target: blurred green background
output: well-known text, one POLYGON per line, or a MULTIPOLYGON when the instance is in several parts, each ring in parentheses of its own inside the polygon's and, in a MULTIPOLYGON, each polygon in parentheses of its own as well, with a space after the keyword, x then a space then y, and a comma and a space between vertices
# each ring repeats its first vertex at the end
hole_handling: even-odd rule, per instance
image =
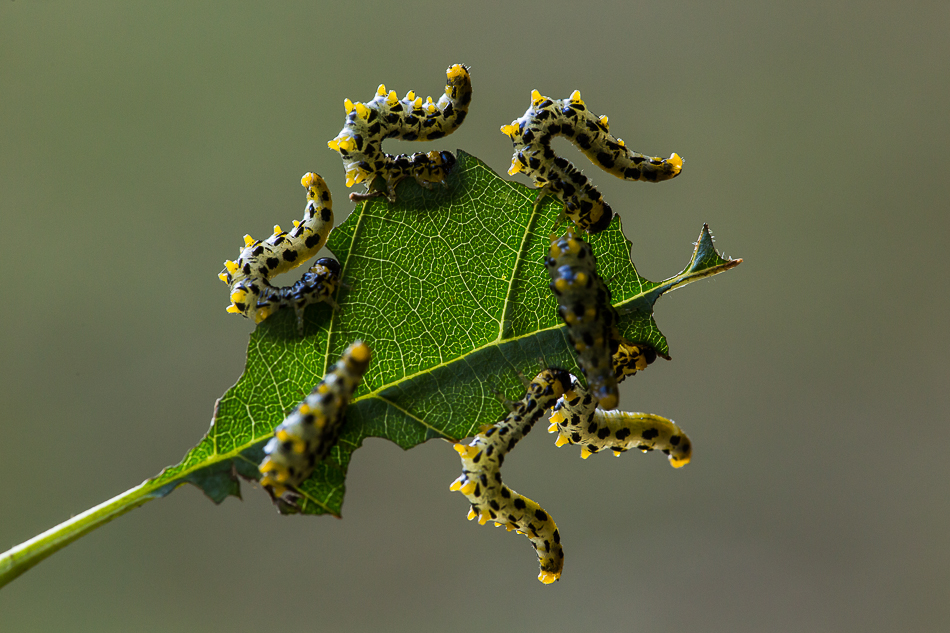
POLYGON ((325 175, 337 202, 337 224, 350 209, 339 156, 325 147, 343 125, 343 98, 367 100, 380 82, 397 91, 438 95, 451 62, 471 65, 475 93, 470 117, 452 138, 433 144, 388 143, 389 152, 464 148, 504 173, 512 148, 498 128, 525 112, 532 88, 557 98, 579 88, 592 111, 609 115, 613 131, 639 152, 686 157, 683 177, 660 185, 624 183, 598 171, 565 143, 559 147, 591 176, 622 216, 639 272, 654 280, 672 275, 685 265, 703 222, 709 222, 724 253, 746 259, 738 269, 662 299, 656 315, 674 356, 624 385, 623 407, 673 417, 696 446, 693 464, 674 472, 659 454, 579 459, 577 448, 558 449, 540 429, 506 463, 505 480, 549 509, 562 529, 567 559, 563 580, 551 587, 536 582, 537 562, 526 539, 464 521, 468 504, 447 489, 460 470, 456 453, 437 440, 407 452, 375 439, 353 456, 343 518, 281 518, 255 485, 217 507, 191 486, 140 508, 71 545, 0 591, 2 631, 195 631, 294 630, 397 631, 558 630, 641 631, 946 631, 950 625, 950 385, 947 352, 950 126, 950 7, 946 2, 762 2, 328 3, 82 3, 5 1, 0 6, 0 257, 5 301, 0 350, 0 550, 15 545, 175 464, 206 431, 214 401, 240 376, 250 323, 225 313, 227 290, 215 276, 247 231, 257 236, 300 216, 305 198, 298 179, 309 169, 325 175))

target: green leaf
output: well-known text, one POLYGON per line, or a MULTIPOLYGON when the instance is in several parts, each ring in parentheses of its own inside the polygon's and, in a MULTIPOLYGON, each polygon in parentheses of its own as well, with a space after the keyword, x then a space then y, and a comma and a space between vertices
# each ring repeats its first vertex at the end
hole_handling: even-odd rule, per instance
MULTIPOLYGON (((331 233, 328 246, 342 264, 345 287, 337 298, 338 312, 323 304, 308 308, 304 338, 297 335, 293 311, 281 311, 264 321, 250 337, 245 374, 218 402, 209 434, 176 466, 168 468, 151 482, 154 496, 164 495, 185 481, 199 486, 216 502, 240 493, 237 475, 256 480, 263 447, 274 427, 312 388, 351 341, 362 338, 373 349, 373 363, 348 410, 346 424, 338 446, 302 488, 301 512, 340 515, 347 467, 352 454, 367 437, 384 437, 407 449, 432 438, 456 440, 469 436, 478 426, 496 421, 506 412, 497 394, 518 400, 525 391, 520 376, 531 377, 544 367, 559 366, 580 374, 557 312, 543 262, 562 205, 554 198, 536 206, 537 190, 501 178, 478 159, 459 151, 458 164, 445 187, 424 188, 409 179, 400 184, 395 205, 379 197, 362 204, 331 233)), ((668 345, 653 319, 653 306, 662 293, 737 265, 741 260, 724 260, 715 250, 708 228, 704 226, 689 264, 681 273, 657 284, 639 276, 630 259, 630 247, 616 217, 608 229, 590 239, 598 259, 598 273, 607 280, 620 316, 620 333, 632 341, 649 343, 663 356, 668 356, 668 345)))

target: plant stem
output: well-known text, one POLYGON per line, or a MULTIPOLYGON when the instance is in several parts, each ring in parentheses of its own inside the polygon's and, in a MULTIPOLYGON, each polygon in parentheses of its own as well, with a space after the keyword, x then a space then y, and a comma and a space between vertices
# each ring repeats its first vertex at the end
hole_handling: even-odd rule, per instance
POLYGON ((0 555, 0 587, 2 587, 47 557, 78 538, 119 516, 161 495, 154 493, 163 486, 150 479, 141 484, 74 517, 12 548, 0 555))

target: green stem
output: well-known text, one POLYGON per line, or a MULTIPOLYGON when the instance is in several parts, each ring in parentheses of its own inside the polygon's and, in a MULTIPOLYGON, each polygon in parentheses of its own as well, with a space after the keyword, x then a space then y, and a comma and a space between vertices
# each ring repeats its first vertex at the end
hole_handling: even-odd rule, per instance
POLYGON ((0 555, 0 587, 2 587, 47 557, 78 538, 119 516, 161 495, 153 494, 164 485, 149 480, 68 520, 7 551, 0 555))

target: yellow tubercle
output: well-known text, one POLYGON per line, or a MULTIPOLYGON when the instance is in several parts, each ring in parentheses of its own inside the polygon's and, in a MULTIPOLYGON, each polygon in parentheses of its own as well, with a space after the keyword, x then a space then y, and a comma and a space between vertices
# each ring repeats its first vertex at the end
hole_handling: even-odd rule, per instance
POLYGON ((240 314, 241 310, 236 306, 232 304, 233 305, 229 305, 226 309, 226 312, 236 314, 240 314))
POLYGON ((398 101, 398 97, 395 91, 390 91, 387 96, 387 104, 391 106, 395 105, 398 101))
POLYGON ((416 97, 414 91, 410 90, 407 94, 405 98, 405 101, 410 102, 414 101, 416 97))
POLYGON ((259 308, 255 313, 254 317, 255 323, 260 323, 272 314, 272 309, 268 307, 263 308, 259 308))
POLYGON ((304 401, 298 408, 298 412, 302 415, 308 415, 312 412, 312 408, 304 401))
POLYGON ((537 89, 531 91, 531 97, 532 105, 536 105, 542 102, 544 98, 537 89))
POLYGON ((280 226, 279 225, 275 225, 274 228, 274 236, 280 235, 283 232, 280 226))
POLYGON ((581 452, 581 455, 580 455, 582 459, 586 459, 592 455, 593 454, 592 452, 587 449, 589 448, 584 447, 581 452))
POLYGON ((353 111, 353 110, 355 106, 353 102, 349 99, 347 97, 344 101, 344 106, 346 114, 348 114, 353 111))
POLYGON ((617 139, 618 144, 622 146, 623 147, 625 147, 625 142, 620 138, 617 139))
POLYGON ((236 304, 237 303, 242 303, 247 296, 247 292, 242 289, 238 289, 233 292, 230 296, 231 301, 236 304))
POLYGON ((473 508, 470 508, 466 518, 470 520, 474 519, 477 515, 473 508))
POLYGON ((367 120, 370 110, 367 106, 362 103, 355 103, 355 109, 358 117, 367 120))
POLYGON ((609 121, 608 116, 604 115, 599 118, 599 120, 600 124, 607 130, 609 131, 609 121))
POLYGON ((552 423, 547 429, 548 433, 553 433, 557 432, 558 428, 557 424, 556 423, 552 423))
POLYGON ((569 439, 565 436, 560 434, 556 441, 556 447, 561 447, 565 445, 570 443, 569 439))
POLYGON ((412 107, 415 109, 421 109, 422 104, 423 102, 421 97, 418 98, 417 97, 413 103, 412 102, 412 107))
POLYGON ((246 234, 243 239, 244 239, 245 247, 252 245, 255 241, 249 234, 246 234))
POLYGON ((565 278, 561 277, 555 281, 555 289, 559 292, 563 293, 569 289, 571 284, 565 278))
POLYGON ((614 450, 613 453, 615 457, 619 457, 622 453, 622 451, 616 450, 614 450))
POLYGON ((501 126, 500 131, 511 138, 513 138, 519 131, 519 126, 514 121, 512 124, 501 126))
POLYGON ((220 280, 226 283, 228 283, 228 276, 225 272, 220 272, 218 276, 220 280))
POLYGON ((461 487, 461 483, 463 479, 463 476, 460 476, 460 477, 453 481, 451 485, 450 486, 450 491, 454 491, 452 492, 458 491, 461 487))
POLYGON ((570 96, 570 101, 573 103, 583 104, 583 100, 582 100, 580 92, 578 90, 574 90, 570 96))
POLYGON ((381 97, 385 97, 387 93, 386 88, 384 84, 380 84, 378 87, 377 91, 377 95, 381 97))
POLYGON ((224 261, 224 265, 228 271, 232 274, 236 273, 239 267, 236 262, 229 260, 224 261))
POLYGON ((484 525, 490 520, 490 516, 488 513, 484 513, 480 515, 479 515, 478 519, 479 525, 484 525))
POLYGON ((447 78, 450 80, 454 80, 458 78, 467 74, 467 72, 462 64, 456 64, 447 69, 447 78))
POLYGON ((292 439, 288 432, 282 428, 277 430, 275 434, 276 438, 281 442, 285 442, 290 439, 292 439))
POLYGON ((353 345, 350 349, 350 354, 355 361, 361 363, 368 362, 371 358, 372 353, 370 348, 365 342, 360 342, 353 345))
POLYGON ((461 493, 467 496, 473 493, 477 485, 474 481, 470 481, 461 487, 461 493))
POLYGON ((522 171, 523 166, 516 158, 512 160, 512 163, 508 171, 508 175, 514 175, 522 171))
POLYGON ((277 469, 277 465, 273 462, 269 456, 262 461, 259 467, 259 471, 263 474, 266 474, 273 471, 277 469))
POLYGON ((453 445, 453 447, 460 455, 464 455, 466 452, 466 448, 463 444, 459 443, 457 443, 453 445))

